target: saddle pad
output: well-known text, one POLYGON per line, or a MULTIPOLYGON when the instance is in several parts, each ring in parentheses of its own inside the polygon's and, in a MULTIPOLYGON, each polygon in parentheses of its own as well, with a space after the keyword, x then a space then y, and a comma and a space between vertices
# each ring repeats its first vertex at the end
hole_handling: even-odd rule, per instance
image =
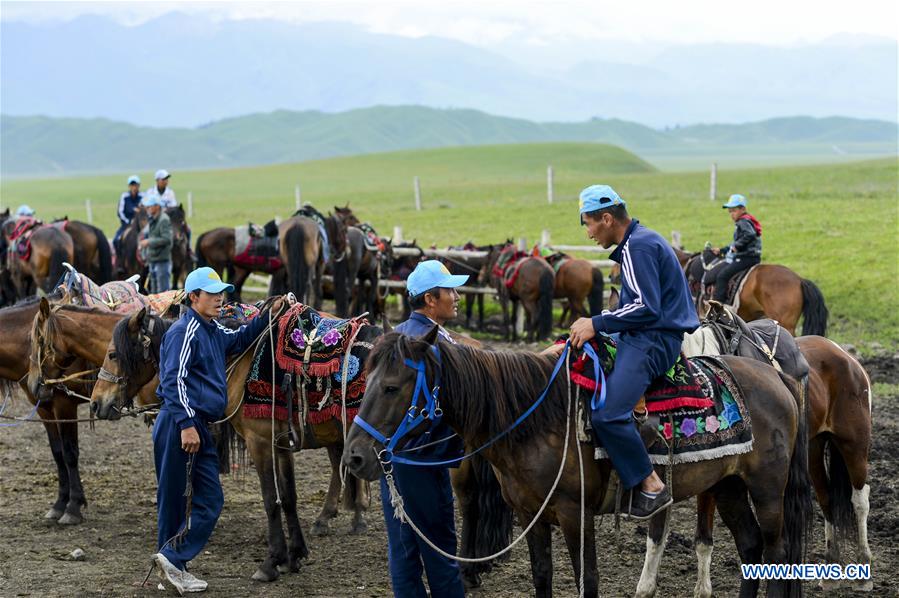
POLYGON ((136 283, 125 281, 112 281, 100 286, 83 274, 78 274, 68 287, 72 304, 98 308, 124 314, 133 312, 150 305, 149 297, 140 294, 136 283))
MULTIPOLYGON (((750 452, 753 446, 753 440, 750 417, 745 405, 742 391, 727 366, 717 358, 705 356, 691 359, 695 378, 707 396, 711 397, 713 405, 705 408, 682 407, 659 414, 658 432, 660 436, 648 449, 650 461, 657 465, 675 464, 697 462, 750 452)), ((595 459, 608 458, 607 452, 601 447, 595 447, 595 459)))
POLYGON ((250 226, 246 225, 234 227, 235 241, 235 247, 234 252, 236 256, 244 253, 250 243, 252 237, 250 226))
POLYGON ((506 288, 510 288, 515 284, 521 267, 526 260, 531 257, 528 253, 520 251, 515 247, 510 245, 501 251, 493 268, 493 275, 497 277, 503 283, 506 288))
POLYGON ((370 251, 383 252, 386 250, 386 246, 370 223, 364 222, 366 223, 361 223, 356 227, 364 233, 364 240, 366 249, 370 251))
POLYGON ((279 319, 279 329, 277 338, 276 357, 279 367, 297 374, 307 374, 314 377, 323 377, 337 372, 340 367, 341 357, 362 321, 324 318, 312 307, 298 303, 285 312, 279 319))
POLYGON ((544 258, 552 267, 556 276, 564 266, 572 259, 569 255, 562 253, 554 253, 544 257, 544 258))

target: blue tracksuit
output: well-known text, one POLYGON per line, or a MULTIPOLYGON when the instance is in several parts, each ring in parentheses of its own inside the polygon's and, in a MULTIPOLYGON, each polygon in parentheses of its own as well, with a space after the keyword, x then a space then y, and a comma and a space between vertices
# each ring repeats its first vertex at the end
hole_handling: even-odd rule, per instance
MULTIPOLYGON (((408 525, 395 518, 386 483, 382 476, 381 483, 381 496, 388 536, 388 558, 394 596, 398 598, 425 598, 427 594, 422 579, 423 567, 427 574, 430 595, 434 598, 463 598, 464 590, 457 562, 441 556, 423 542, 408 525)), ((443 550, 452 554, 456 553, 457 545, 455 528, 453 495, 448 467, 426 467, 394 464, 394 479, 405 505, 406 512, 422 533, 443 550)), ((434 461, 454 458, 463 455, 463 444, 457 436, 451 440, 419 451, 402 453, 409 458, 434 461)), ((434 322, 420 313, 413 312, 410 319, 397 326, 395 330, 409 336, 421 336, 433 329, 434 322)), ((437 426, 408 443, 405 448, 413 448, 450 436, 454 432, 442 421, 437 426)), ((451 338, 442 332, 443 339, 453 343, 451 338)))
POLYGON ((139 192, 133 197, 129 191, 125 191, 120 197, 117 212, 118 217, 120 221, 120 225, 114 236, 113 243, 117 247, 122 234, 130 224, 133 217, 143 198, 143 194, 139 192))
POLYGON ((160 353, 160 380, 157 393, 162 405, 153 430, 154 454, 157 477, 158 549, 172 564, 181 569, 203 549, 210 536, 222 509, 224 499, 218 473, 218 456, 206 423, 223 418, 227 400, 225 357, 229 354, 240 353, 250 345, 266 326, 268 319, 260 316, 238 330, 230 330, 213 321, 208 323, 190 308, 165 334, 160 353), (186 470, 190 455, 181 448, 181 430, 195 426, 201 440, 200 451, 192 456, 191 477, 193 491, 189 530, 179 542, 169 542, 185 525, 186 504, 184 496, 186 487, 186 470))
POLYGON ((632 411, 652 380, 667 371, 677 359, 684 333, 694 331, 699 325, 684 274, 671 247, 659 234, 643 226, 635 219, 628 228, 624 237, 610 257, 621 265, 622 283, 619 307, 614 311, 606 310, 591 319, 596 332, 619 333, 615 366, 607 381, 607 396, 605 406, 592 413, 593 430, 612 460, 625 488, 636 486, 653 471, 642 440, 632 418, 632 411))

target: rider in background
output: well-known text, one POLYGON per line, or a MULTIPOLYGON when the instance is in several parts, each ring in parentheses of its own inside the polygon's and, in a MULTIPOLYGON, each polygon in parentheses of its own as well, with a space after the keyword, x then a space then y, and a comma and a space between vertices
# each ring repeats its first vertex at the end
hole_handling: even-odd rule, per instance
POLYGON ((123 192, 120 197, 117 213, 120 222, 120 226, 115 234, 113 241, 114 248, 118 253, 120 239, 125 230, 130 225, 131 221, 143 198, 143 194, 140 191, 140 179, 138 175, 133 175, 128 178, 128 191, 123 192))
POLYGON ((17 220, 24 218, 34 218, 36 211, 26 204, 21 204, 16 211, 15 216, 17 220))
MULTIPOLYGON (((747 201, 743 195, 735 194, 730 196, 729 201, 721 207, 728 210, 730 216, 735 225, 733 241, 726 249, 725 261, 728 263, 719 269, 716 275, 715 282, 714 300, 725 304, 727 297, 728 281, 738 273, 760 263, 762 246, 761 236, 762 228, 758 220, 746 211, 747 201)), ((723 248, 714 248, 713 253, 720 256, 723 248)))
POLYGON ((155 172, 155 185, 143 194, 147 198, 156 198, 160 206, 165 209, 178 206, 174 191, 168 185, 171 175, 166 169, 161 169, 155 172))

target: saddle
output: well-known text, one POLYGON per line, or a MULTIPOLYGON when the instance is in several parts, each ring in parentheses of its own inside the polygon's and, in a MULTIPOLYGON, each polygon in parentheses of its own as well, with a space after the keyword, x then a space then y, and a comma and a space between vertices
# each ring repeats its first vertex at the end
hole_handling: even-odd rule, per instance
MULTIPOLYGON (((728 281, 728 286, 726 304, 733 306, 735 310, 739 308, 739 297, 744 282, 748 276, 759 264, 756 264, 733 275, 728 281)), ((722 259, 721 264, 717 264, 705 273, 702 280, 702 284, 703 294, 701 299, 708 301, 714 296, 715 286, 714 281, 720 269, 724 267, 725 263, 722 259)))
POLYGON ((174 290, 147 296, 140 293, 136 275, 124 281, 112 281, 99 286, 88 277, 78 272, 68 264, 64 264, 69 270, 62 285, 66 294, 66 302, 87 307, 91 307, 124 314, 132 313, 145 307, 155 314, 164 315, 172 306, 181 302, 185 296, 183 291, 174 290))
POLYGON ((505 288, 510 289, 515 283, 519 274, 520 269, 526 260, 532 257, 528 252, 519 251, 514 245, 509 245, 500 252, 492 271, 494 276, 501 281, 505 288))
POLYGON ((379 253, 382 253, 386 251, 386 245, 377 233, 371 224, 364 222, 357 225, 357 228, 363 232, 365 245, 366 250, 379 253))
POLYGON ((23 217, 17 221, 10 236, 9 242, 12 249, 19 259, 26 261, 30 258, 31 250, 31 237, 35 231, 44 225, 42 221, 32 217, 23 217))
POLYGON ((272 220, 262 226, 250 222, 245 226, 235 227, 235 253, 233 262, 237 265, 246 269, 272 273, 282 267, 277 224, 272 220))
MULTIPOLYGON (((714 357, 700 357, 688 359, 681 355, 669 371, 651 382, 635 412, 637 416, 635 420, 648 451, 651 463, 663 465, 702 461, 747 452, 752 449, 752 437, 749 413, 744 404, 742 391, 724 362, 714 357)), ((571 380, 577 386, 584 428, 590 429, 591 398, 602 382, 595 379, 593 362, 582 353, 571 365, 571 380)), ((602 335, 590 341, 605 373, 613 371, 616 353, 614 341, 606 335, 602 335)), ((607 453, 600 445, 595 450, 595 459, 607 458, 607 453)), ((593 435, 584 430, 581 441, 592 441, 593 435)))
POLYGON ((553 253, 549 255, 543 257, 550 265, 553 269, 555 274, 558 275, 559 271, 563 268, 566 263, 571 260, 571 256, 563 253, 553 253))

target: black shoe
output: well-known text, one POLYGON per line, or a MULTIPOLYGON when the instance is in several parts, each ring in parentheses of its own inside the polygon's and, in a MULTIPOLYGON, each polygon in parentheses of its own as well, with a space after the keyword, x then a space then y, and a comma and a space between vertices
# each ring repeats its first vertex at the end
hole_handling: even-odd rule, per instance
POLYGON ((667 487, 666 487, 653 498, 646 497, 638 487, 632 490, 633 496, 629 511, 624 515, 629 518, 638 521, 644 521, 650 519, 657 514, 670 506, 673 502, 671 495, 667 487))

